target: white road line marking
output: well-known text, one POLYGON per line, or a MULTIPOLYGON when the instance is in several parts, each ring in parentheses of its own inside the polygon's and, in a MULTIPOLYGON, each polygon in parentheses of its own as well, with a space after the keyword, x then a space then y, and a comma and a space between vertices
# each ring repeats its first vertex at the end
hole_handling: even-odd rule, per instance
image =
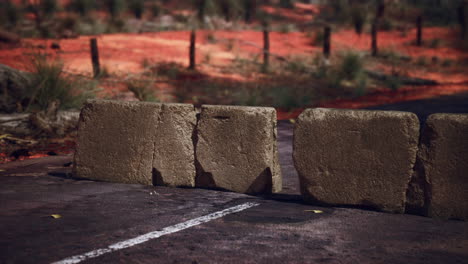
POLYGON ((76 255, 53 263, 51 264, 72 264, 81 262, 91 258, 95 258, 104 254, 131 247, 160 237, 166 235, 173 233, 217 219, 230 214, 239 212, 249 208, 254 207, 260 205, 257 203, 245 203, 240 205, 229 208, 197 218, 181 223, 167 227, 166 227, 161 230, 151 232, 134 238, 116 243, 108 246, 108 247, 91 251, 80 255, 76 255))

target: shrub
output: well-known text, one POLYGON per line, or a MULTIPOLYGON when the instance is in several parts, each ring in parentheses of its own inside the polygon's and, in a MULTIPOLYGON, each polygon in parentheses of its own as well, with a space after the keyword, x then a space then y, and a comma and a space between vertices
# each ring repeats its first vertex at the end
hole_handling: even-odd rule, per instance
POLYGON ((194 7, 197 11, 197 15, 198 19, 200 22, 204 22, 205 15, 206 16, 211 15, 216 13, 216 8, 215 1, 213 0, 193 0, 193 5, 194 7))
POLYGON ((449 59, 445 59, 443 60, 441 65, 444 67, 450 67, 454 64, 453 60, 449 59))
POLYGON ((304 73, 309 71, 309 65, 308 65, 306 60, 298 57, 288 60, 284 68, 287 71, 295 74, 299 74, 304 73))
POLYGON ((0 3, 0 22, 7 25, 12 27, 16 26, 21 19, 22 17, 22 13, 19 7, 13 3, 9 1, 5 1, 5 2, 0 3))
POLYGON ((432 49, 439 48, 443 45, 443 41, 439 38, 435 38, 431 40, 428 44, 429 48, 434 48, 432 49))
POLYGON ((256 106, 260 105, 261 103, 260 101, 263 96, 262 97, 261 91, 260 91, 258 86, 256 87, 244 87, 238 91, 234 94, 233 103, 237 105, 256 106))
POLYGON ((380 20, 379 25, 379 29, 383 31, 391 31, 395 29, 395 27, 394 23, 391 19, 387 18, 384 17, 384 18, 380 20))
POLYGON ((343 55, 343 56, 341 61, 339 65, 338 72, 343 79, 350 80, 355 80, 364 70, 364 63, 363 59, 360 54, 352 52, 348 52, 343 55))
POLYGON ((88 22, 84 21, 78 21, 78 22, 75 28, 76 32, 81 35, 95 35, 104 33, 109 30, 108 29, 108 25, 101 20, 93 20, 88 22))
POLYGON ((402 81, 401 80, 398 76, 390 75, 389 77, 384 80, 384 85, 394 91, 398 90, 402 85, 402 81))
POLYGON ((27 110, 46 110, 51 102, 60 101, 60 108, 64 109, 75 108, 79 108, 84 101, 89 98, 94 96, 94 82, 68 76, 63 71, 64 65, 60 62, 56 60, 48 60, 46 56, 42 54, 37 54, 32 57, 31 64, 32 79, 30 88, 28 86, 29 102, 27 110))
POLYGON ((431 18, 427 21, 433 25, 448 25, 457 23, 457 7, 459 7, 462 0, 452 0, 448 1, 432 0, 412 0, 408 2, 412 5, 421 9, 424 17, 431 18))
POLYGON ((362 34, 364 26, 366 22, 367 17, 366 16, 366 11, 361 7, 355 6, 357 7, 353 7, 351 11, 351 17, 352 23, 354 27, 356 33, 360 35, 361 34, 362 34))
POLYGON ((324 32, 323 30, 319 30, 315 33, 312 44, 315 46, 322 46, 324 44, 325 36, 324 32))
POLYGON ((143 58, 141 62, 141 66, 146 69, 146 68, 150 68, 154 63, 149 59, 145 57, 146 58, 143 58))
POLYGON ((104 0, 103 3, 104 7, 110 15, 113 20, 116 19, 125 8, 125 1, 123 0, 104 0))
POLYGON ((58 11, 59 7, 57 0, 44 0, 40 1, 40 7, 44 14, 47 15, 52 15, 56 12, 58 11))
POLYGON ((153 80, 140 80, 134 79, 136 80, 131 80, 126 83, 127 85, 128 90, 133 93, 136 98, 140 101, 145 101, 156 102, 160 101, 155 97, 154 93, 151 88, 153 86, 154 82, 153 80))
POLYGON ((418 57, 418 58, 416 62, 416 65, 421 66, 426 66, 428 65, 428 61, 427 57, 423 56, 422 56, 418 57))
POLYGON ((255 18, 257 10, 257 5, 256 0, 243 0, 244 16, 244 21, 247 23, 251 23, 254 18, 255 18))
POLYGON ((60 19, 60 26, 62 30, 67 30, 74 31, 77 26, 78 22, 78 17, 77 19, 76 15, 67 15, 60 19))
POLYGON ((350 15, 351 11, 350 13, 349 2, 346 0, 327 0, 326 4, 328 8, 324 9, 325 12, 321 13, 321 15, 325 16, 328 20, 332 20, 337 22, 339 23, 343 23, 348 22, 350 15))
POLYGON ((164 62, 157 65, 156 65, 154 69, 152 69, 154 73, 161 76, 165 76, 169 79, 178 79, 179 75, 180 75, 184 68, 183 66, 174 62, 164 62))
POLYGON ((293 24, 289 23, 281 23, 278 27, 278 31, 281 33, 285 34, 287 33, 294 32, 298 31, 297 27, 293 24))
POLYGON ((144 11, 144 1, 142 0, 130 0, 129 7, 129 8, 133 14, 134 14, 135 18, 140 19, 142 18, 144 11))
POLYGON ((150 11, 152 16, 154 17, 158 17, 162 12, 161 6, 157 3, 152 3, 150 6, 150 11))
POLYGON ((308 104, 311 98, 307 95, 303 93, 299 87, 291 87, 291 84, 286 86, 275 86, 268 89, 268 94, 266 95, 271 97, 271 103, 274 107, 278 107, 282 109, 289 110, 299 107, 304 106, 308 104))
POLYGON ((279 2, 279 6, 283 8, 294 8, 294 0, 280 0, 279 2))
POLYGON ((92 9, 95 8, 95 5, 93 0, 72 0, 69 4, 68 8, 76 12, 81 16, 87 16, 92 9))
POLYGON ((368 85, 368 78, 366 74, 362 73, 358 76, 355 92, 356 96, 362 96, 366 94, 366 90, 368 85))
POLYGON ((224 17, 226 21, 230 21, 234 19, 236 19, 240 16, 242 12, 242 8, 239 4, 239 0, 218 0, 218 7, 224 17))

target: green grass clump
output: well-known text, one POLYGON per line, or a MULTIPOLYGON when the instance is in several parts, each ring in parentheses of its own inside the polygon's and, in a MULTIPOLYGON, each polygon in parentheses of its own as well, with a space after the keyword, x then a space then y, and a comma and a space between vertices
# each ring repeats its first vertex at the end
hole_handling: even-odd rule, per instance
POLYGON ((350 80, 356 80, 359 75, 364 71, 364 61, 361 55, 357 53, 351 52, 349 52, 344 54, 338 66, 338 73, 343 79, 350 80))
POLYGON ((158 98, 155 96, 153 90, 151 89, 154 84, 154 80, 143 80, 133 79, 135 80, 131 80, 126 83, 128 90, 134 94, 135 98, 136 98, 140 101, 142 101, 159 102, 158 98))
POLYGON ((388 89, 389 87, 392 91, 396 91, 397 90, 403 85, 401 80, 402 79, 397 76, 392 75, 390 76, 384 80, 384 84, 388 89))
POLYGON ((428 66, 429 62, 428 58, 424 56, 419 56, 421 57, 418 57, 416 61, 416 65, 419 66, 423 67, 428 66))
POLYGON ((56 60, 50 60, 44 55, 40 54, 38 55, 34 55, 31 61, 31 85, 27 88, 28 94, 24 96, 27 97, 29 102, 26 110, 46 110, 51 102, 56 101, 60 101, 60 108, 63 109, 80 108, 84 101, 94 96, 95 88, 94 90, 95 83, 90 81, 68 76, 64 73, 64 64, 56 60))

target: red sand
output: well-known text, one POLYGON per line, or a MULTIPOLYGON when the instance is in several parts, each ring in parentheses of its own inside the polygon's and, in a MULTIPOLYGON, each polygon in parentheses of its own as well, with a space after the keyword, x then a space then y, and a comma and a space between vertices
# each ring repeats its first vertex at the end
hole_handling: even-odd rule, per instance
MULTIPOLYGON (((101 63, 111 72, 121 75, 138 72, 142 70, 141 62, 145 59, 156 62, 167 61, 177 62, 184 65, 188 64, 189 31, 185 31, 137 34, 113 34, 97 36, 100 50, 101 63)), ((35 51, 46 52, 63 60, 68 71, 83 74, 90 76, 92 72, 89 51, 89 36, 83 36, 76 39, 50 40, 30 39, 24 40, 20 47, 4 48, 0 50, 0 63, 21 69, 27 70, 28 54, 35 51), (48 48, 53 41, 59 42, 61 51, 54 51, 48 48), (47 49, 40 49, 41 45, 47 49)), ((248 58, 261 54, 263 37, 261 32, 253 31, 197 31, 197 62, 201 63, 209 53, 210 59, 210 64, 222 66, 229 63, 237 57, 248 58), (214 36, 212 43, 208 41, 209 35, 214 36)), ((321 104, 322 106, 345 107, 355 108, 401 101, 428 98, 440 95, 468 91, 468 85, 444 85, 429 87, 405 87, 394 93, 385 89, 357 99, 347 100, 338 100, 321 104)), ((447 58, 455 60, 468 57, 468 53, 464 53, 447 45, 436 49, 424 47, 417 47, 411 44, 415 34, 413 29, 405 37, 398 32, 380 32, 379 37, 380 50, 389 49, 414 57, 425 56, 430 61, 432 57, 438 57, 440 61, 447 58)), ((271 52, 284 57, 291 56, 308 56, 316 52, 320 52, 320 48, 311 45, 311 39, 301 32, 284 33, 272 32, 270 36, 271 42, 271 52)), ((366 51, 370 45, 370 38, 368 34, 357 35, 352 30, 345 30, 333 34, 332 46, 336 50, 357 49, 366 51)), ((434 72, 420 69, 415 69, 410 72, 404 72, 410 76, 431 79, 447 84, 454 84, 467 82, 468 78, 463 72, 447 73, 434 72)), ((454 39, 456 32, 443 28, 425 28, 424 33, 425 39, 439 38, 448 43, 454 39)), ((213 76, 241 80, 242 76, 232 76, 217 72, 213 72, 212 68, 205 68, 202 65, 201 70, 213 76)), ((125 89, 121 86, 106 85, 108 89, 121 91, 125 89)), ((379 67, 385 69, 386 65, 379 67)))

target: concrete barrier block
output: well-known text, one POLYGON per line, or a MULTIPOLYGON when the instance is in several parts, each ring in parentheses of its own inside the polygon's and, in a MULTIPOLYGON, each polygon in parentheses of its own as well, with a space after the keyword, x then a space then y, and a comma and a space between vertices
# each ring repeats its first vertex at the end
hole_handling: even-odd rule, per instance
POLYGON ((197 131, 196 153, 197 165, 197 174, 196 187, 218 188, 243 193, 268 193, 281 191, 282 182, 279 165, 276 138, 276 112, 274 108, 254 107, 220 106, 204 105, 201 109, 197 131))
POLYGON ((428 118, 422 133, 419 155, 426 181, 429 184, 428 211, 429 216, 439 218, 468 220, 468 115, 456 114, 433 114, 428 118))
POLYGON ((158 124, 154 142, 153 165, 153 184, 157 185, 194 187, 196 174, 193 138, 197 121, 196 112, 193 105, 185 104, 162 104, 162 110, 158 124))
POLYGON ((196 122, 196 114, 192 105, 172 105, 138 102, 127 102, 100 100, 93 100, 86 103, 81 112, 74 166, 74 173, 79 177, 107 181, 127 183, 152 184, 160 184, 172 186, 194 186, 195 172, 192 136, 196 122))
POLYGON ((404 213, 406 192, 412 174, 418 148, 419 124, 417 116, 411 113, 395 112, 323 109, 306 109, 299 117, 295 127, 293 153, 294 162, 300 178, 301 191, 305 200, 311 202, 318 202, 333 205, 344 205, 365 206, 389 212, 404 213))

